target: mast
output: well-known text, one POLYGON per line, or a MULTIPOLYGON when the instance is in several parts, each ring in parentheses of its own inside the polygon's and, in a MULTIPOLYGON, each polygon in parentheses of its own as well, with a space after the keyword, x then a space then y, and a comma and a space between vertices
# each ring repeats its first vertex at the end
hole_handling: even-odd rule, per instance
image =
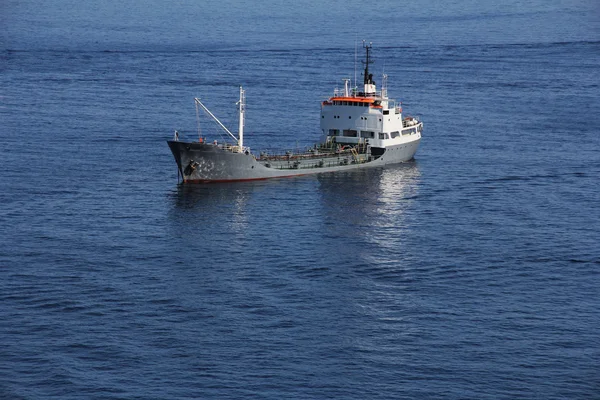
POLYGON ((370 42, 369 45, 364 44, 367 42, 363 41, 363 47, 365 48, 366 52, 366 61, 362 63, 366 64, 365 65, 364 78, 364 84, 370 84, 372 76, 369 79, 369 64, 372 64, 373 62, 370 58, 369 51, 372 47, 372 42, 370 42))
POLYGON ((370 51, 372 48, 372 41, 367 46, 365 41, 363 41, 363 46, 366 51, 366 61, 362 62, 365 64, 364 77, 364 91, 365 95, 374 94, 376 93, 375 81, 374 83, 373 79, 373 75, 369 73, 369 64, 372 64, 374 61, 370 57, 370 51))
POLYGON ((245 103, 245 91, 240 85, 240 98, 237 104, 238 105, 239 115, 238 138, 238 143, 239 151, 242 152, 243 150, 243 133, 244 125, 245 103))
POLYGON ((245 102, 245 91, 240 85, 240 100, 235 104, 238 105, 239 114, 238 137, 237 137, 223 125, 219 119, 201 102, 199 98, 195 98, 196 105, 201 107, 219 126, 237 142, 238 146, 237 152, 243 152, 243 132, 244 124, 245 102))

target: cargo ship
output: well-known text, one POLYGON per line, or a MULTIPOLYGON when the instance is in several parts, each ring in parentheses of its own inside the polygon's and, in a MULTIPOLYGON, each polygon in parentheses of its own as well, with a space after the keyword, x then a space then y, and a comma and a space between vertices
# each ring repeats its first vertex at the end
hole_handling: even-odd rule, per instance
POLYGON ((180 140, 178 131, 168 143, 177 164, 182 183, 203 183, 259 180, 377 167, 409 161, 413 159, 420 142, 424 123, 415 117, 403 115, 402 105, 387 96, 387 75, 383 76, 382 88, 378 91, 368 66, 373 63, 371 54, 372 44, 363 44, 366 54, 363 85, 350 88, 350 79, 344 79, 344 89, 335 89, 333 95, 321 103, 320 126, 323 140, 304 151, 290 152, 283 154, 253 153, 244 143, 245 90, 240 86, 237 107, 239 119, 237 136, 231 132, 199 99, 195 98, 196 110, 202 109, 231 138, 231 142, 221 143, 201 137, 193 141, 180 140))

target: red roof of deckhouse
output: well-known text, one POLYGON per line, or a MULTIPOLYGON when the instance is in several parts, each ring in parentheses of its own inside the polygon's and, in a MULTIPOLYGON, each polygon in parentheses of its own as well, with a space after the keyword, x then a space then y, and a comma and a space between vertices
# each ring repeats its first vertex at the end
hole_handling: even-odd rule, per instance
POLYGON ((368 103, 372 103, 377 99, 372 98, 356 97, 334 97, 330 98, 330 101, 348 101, 355 102, 368 103))
POLYGON ((369 106, 372 108, 382 108, 382 106, 378 104, 379 99, 372 98, 356 97, 332 97, 327 101, 323 101, 322 104, 324 106, 336 105, 341 105, 341 103, 335 103, 338 102, 348 102, 348 105, 353 105, 364 104, 364 106, 369 106))

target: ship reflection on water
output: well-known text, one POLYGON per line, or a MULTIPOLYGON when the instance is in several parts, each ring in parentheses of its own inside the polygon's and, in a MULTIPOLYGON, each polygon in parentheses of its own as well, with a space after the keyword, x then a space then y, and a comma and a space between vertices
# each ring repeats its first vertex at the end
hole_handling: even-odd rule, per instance
POLYGON ((380 169, 359 171, 345 174, 323 175, 319 177, 321 199, 324 209, 328 209, 324 223, 327 233, 336 238, 344 238, 348 244, 348 248, 367 265, 379 265, 390 264, 396 266, 401 254, 406 248, 405 241, 410 239, 412 226, 417 222, 412 211, 420 189, 421 175, 416 161, 405 163, 380 169))
POLYGON ((345 244, 345 251, 350 251, 369 264, 390 261, 370 259, 379 253, 393 255, 402 245, 403 238, 408 235, 412 221, 407 215, 418 194, 420 183, 420 174, 417 163, 413 161, 389 167, 321 174, 313 176, 226 184, 180 185, 171 194, 174 206, 170 213, 173 227, 178 227, 178 236, 185 232, 184 246, 192 246, 196 243, 211 243, 224 242, 223 251, 242 253, 250 251, 257 256, 256 249, 265 248, 292 251, 301 245, 316 253, 327 251, 326 243, 338 243, 341 239, 345 244), (363 254, 361 249, 371 249, 363 254))
POLYGON ((395 217, 403 213, 404 207, 399 207, 399 204, 405 206, 412 202, 418 193, 420 178, 420 173, 416 161, 370 170, 362 170, 345 173, 328 174, 318 175, 319 189, 325 207, 338 214, 342 214, 348 217, 355 218, 357 226, 377 224, 384 226, 393 223, 395 217), (378 218, 378 216, 385 216, 385 218, 378 218))

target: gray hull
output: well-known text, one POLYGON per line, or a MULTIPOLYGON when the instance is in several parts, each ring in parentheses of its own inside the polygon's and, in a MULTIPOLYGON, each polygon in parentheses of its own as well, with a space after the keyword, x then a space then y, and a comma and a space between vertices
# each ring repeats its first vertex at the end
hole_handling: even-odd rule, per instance
POLYGON ((194 142, 168 141, 169 146, 173 154, 184 183, 200 183, 256 180, 349 170, 361 168, 369 168, 404 162, 413 159, 420 141, 420 137, 413 141, 394 146, 387 147, 379 157, 362 160, 358 159, 350 153, 314 155, 308 158, 298 155, 273 159, 257 159, 251 154, 235 153, 213 144, 194 142))

